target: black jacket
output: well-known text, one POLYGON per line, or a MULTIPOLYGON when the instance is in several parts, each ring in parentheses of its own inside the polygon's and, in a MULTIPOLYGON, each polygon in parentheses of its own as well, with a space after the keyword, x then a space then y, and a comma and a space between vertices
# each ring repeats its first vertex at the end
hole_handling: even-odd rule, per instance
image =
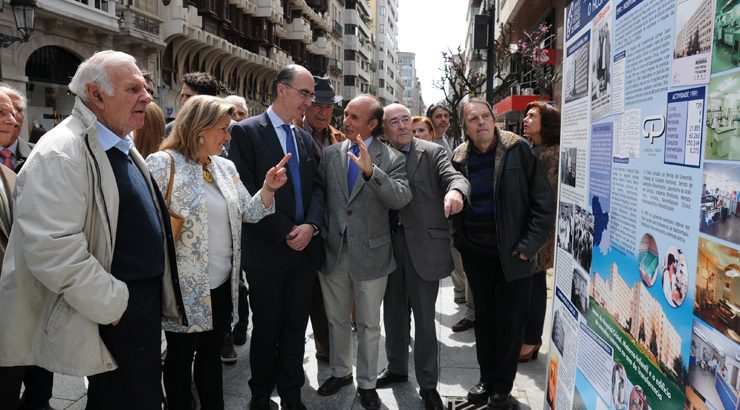
MULTIPOLYGON (((504 274, 508 282, 525 278, 534 274, 537 254, 547 239, 552 227, 553 205, 554 201, 552 188, 530 144, 516 134, 496 128, 497 143, 495 156, 494 195, 495 216, 499 250, 504 274), (529 258, 527 262, 514 255, 514 251, 518 251, 529 258)), ((455 246, 461 250, 466 248, 465 217, 469 209, 453 217, 452 221, 455 246)), ((468 178, 468 157, 473 143, 465 142, 456 149, 453 156, 453 166, 468 178)))

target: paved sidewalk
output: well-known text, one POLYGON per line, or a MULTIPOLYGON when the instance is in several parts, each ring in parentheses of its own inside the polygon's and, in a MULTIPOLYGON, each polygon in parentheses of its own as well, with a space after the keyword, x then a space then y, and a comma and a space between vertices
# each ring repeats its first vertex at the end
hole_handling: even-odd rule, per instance
MULTIPOLYGON (((437 306, 437 330, 440 352, 440 381, 438 389, 449 410, 472 410, 478 408, 464 401, 467 390, 477 383, 479 376, 475 351, 473 330, 454 334, 449 328, 463 317, 463 308, 453 302, 452 281, 448 278, 441 282, 437 306)), ((362 409, 354 386, 347 386, 334 396, 322 397, 315 393, 321 383, 329 377, 328 365, 316 362, 312 331, 309 324, 307 331, 306 353, 304 359, 304 369, 307 379, 301 395, 308 408, 325 410, 362 409)), ((552 292, 552 275, 548 279, 548 308, 543 347, 537 360, 520 365, 513 393, 522 404, 521 408, 540 410, 544 405, 544 398, 547 351, 549 346, 550 323, 552 292)), ((224 366, 224 389, 226 408, 236 410, 247 409, 250 397, 247 381, 250 376, 247 345, 236 347, 240 358, 234 366, 224 366)), ((51 405, 56 409, 85 409, 86 391, 82 378, 56 375, 51 405)), ((387 389, 377 389, 385 409, 420 410, 424 408, 419 397, 412 364, 410 363, 409 382, 387 389)), ((384 348, 385 338, 381 334, 378 370, 387 364, 384 348)), ((273 409, 278 409, 279 398, 275 395, 273 409)))

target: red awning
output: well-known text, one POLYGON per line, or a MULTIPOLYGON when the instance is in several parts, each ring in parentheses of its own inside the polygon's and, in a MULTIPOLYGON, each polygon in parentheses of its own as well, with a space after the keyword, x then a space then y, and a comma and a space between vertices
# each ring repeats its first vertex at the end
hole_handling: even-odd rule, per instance
MULTIPOLYGON (((506 98, 493 106, 493 114, 497 117, 507 114, 509 112, 515 111, 519 112, 523 111, 530 102, 540 100, 540 95, 514 95, 506 98)), ((547 96, 545 100, 550 100, 547 96)))

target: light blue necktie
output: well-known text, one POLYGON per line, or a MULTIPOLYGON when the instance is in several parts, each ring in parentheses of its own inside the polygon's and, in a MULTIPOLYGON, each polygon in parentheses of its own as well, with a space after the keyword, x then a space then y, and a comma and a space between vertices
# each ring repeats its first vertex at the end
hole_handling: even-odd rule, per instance
POLYGON ((304 214, 302 194, 298 155, 292 131, 290 125, 286 124, 281 125, 286 134, 286 151, 292 154, 287 164, 294 191, 295 201, 295 218, 294 222, 298 224, 302 223, 304 219, 304 214))
MULTIPOLYGON (((351 195, 355 182, 360 171, 356 163, 350 158, 348 160, 348 172, 347 176, 348 180, 348 194, 351 195)), ((355 144, 351 146, 350 150, 355 156, 359 157, 359 147, 355 144)))

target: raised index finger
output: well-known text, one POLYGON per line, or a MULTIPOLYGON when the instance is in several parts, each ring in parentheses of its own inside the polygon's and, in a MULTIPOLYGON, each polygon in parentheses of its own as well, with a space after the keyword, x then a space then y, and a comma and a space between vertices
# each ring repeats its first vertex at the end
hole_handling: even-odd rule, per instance
POLYGON ((292 155, 291 153, 287 153, 275 167, 276 169, 277 170, 281 168, 288 162, 292 155))

